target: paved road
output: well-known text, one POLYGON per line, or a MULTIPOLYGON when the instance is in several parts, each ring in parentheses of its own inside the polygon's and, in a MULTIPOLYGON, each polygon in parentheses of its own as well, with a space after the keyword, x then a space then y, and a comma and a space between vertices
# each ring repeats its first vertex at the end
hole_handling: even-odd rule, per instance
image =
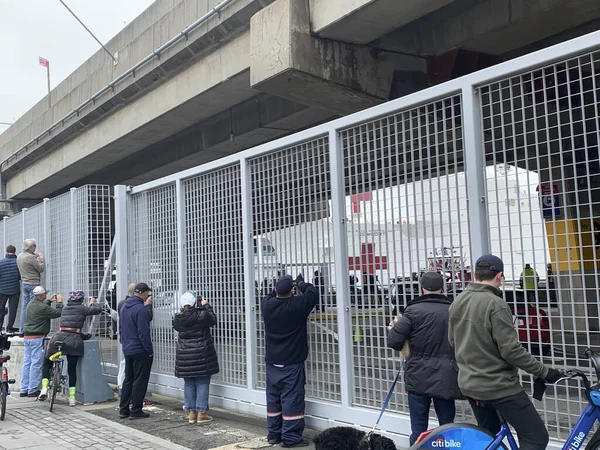
POLYGON ((48 404, 27 399, 15 398, 11 396, 7 406, 7 414, 4 422, 0 422, 0 449, 4 450, 25 449, 39 450, 88 449, 110 449, 114 450, 131 449, 159 449, 186 450, 186 448, 163 439, 96 416, 77 408, 70 408, 63 404, 55 406, 55 411, 51 414, 48 409, 48 404))

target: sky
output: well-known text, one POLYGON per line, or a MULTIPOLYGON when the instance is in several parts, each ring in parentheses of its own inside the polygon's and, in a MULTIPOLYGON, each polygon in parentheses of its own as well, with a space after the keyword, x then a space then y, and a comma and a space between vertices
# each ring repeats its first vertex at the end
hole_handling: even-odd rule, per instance
MULTIPOLYGON (((14 122, 47 94, 47 80, 45 67, 40 66, 38 60, 40 56, 50 60, 51 88, 55 87, 99 49, 99 45, 64 7, 59 0, 0 0, 0 122, 14 122)), ((107 42, 151 4, 155 0, 63 0, 69 7, 103 43, 107 42)), ((0 134, 9 127, 0 124, 0 134)))

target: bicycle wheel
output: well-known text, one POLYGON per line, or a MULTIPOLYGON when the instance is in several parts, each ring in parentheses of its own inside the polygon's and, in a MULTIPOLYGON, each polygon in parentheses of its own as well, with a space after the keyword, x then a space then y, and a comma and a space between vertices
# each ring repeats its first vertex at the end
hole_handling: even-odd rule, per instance
POLYGON ((50 412, 52 412, 57 392, 60 388, 61 384, 62 364, 62 361, 55 361, 53 367, 52 387, 50 403, 50 412))
POLYGON ((0 421, 3 421, 5 417, 7 400, 7 396, 8 392, 7 383, 2 382, 4 383, 0 383, 0 421))

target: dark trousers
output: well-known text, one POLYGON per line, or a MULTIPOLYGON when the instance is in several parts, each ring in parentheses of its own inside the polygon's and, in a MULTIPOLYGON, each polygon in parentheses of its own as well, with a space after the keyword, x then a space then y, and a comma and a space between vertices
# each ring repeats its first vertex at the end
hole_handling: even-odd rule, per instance
POLYGON ((5 308, 8 301, 9 312, 9 316, 7 326, 7 330, 10 328, 14 328, 14 323, 16 319, 20 296, 20 292, 18 293, 9 295, 0 293, 0 327, 2 326, 4 319, 5 312, 5 308))
POLYGON ((427 431, 429 423, 429 413, 432 400, 440 426, 454 422, 456 412, 454 400, 447 400, 439 398, 433 398, 427 395, 420 395, 408 393, 408 403, 410 415, 411 427, 410 445, 412 446, 423 432, 427 431))
POLYGON ((129 412, 129 404, 132 403, 131 412, 135 413, 142 411, 143 401, 146 394, 152 366, 153 358, 145 354, 136 354, 138 355, 125 356, 125 377, 122 388, 120 402, 120 412, 126 414, 129 412))
MULTIPOLYGON (((67 366, 69 382, 69 387, 76 387, 77 379, 77 370, 76 372, 79 356, 67 355, 67 366)), ((50 370, 53 364, 53 362, 45 356, 42 368, 42 378, 48 379, 49 377, 50 370)))
POLYGON ((305 370, 304 363, 300 363, 277 367, 267 363, 266 370, 267 422, 268 428, 268 439, 279 437, 285 445, 297 444, 303 440, 302 436, 305 426, 304 414, 305 410, 305 370))
POLYGON ((514 428, 518 437, 520 450, 545 450, 550 439, 544 423, 525 391, 515 395, 495 400, 488 400, 481 402, 471 399, 469 401, 475 417, 479 425, 494 434, 500 432, 501 424, 497 412, 501 414, 508 424, 514 428))

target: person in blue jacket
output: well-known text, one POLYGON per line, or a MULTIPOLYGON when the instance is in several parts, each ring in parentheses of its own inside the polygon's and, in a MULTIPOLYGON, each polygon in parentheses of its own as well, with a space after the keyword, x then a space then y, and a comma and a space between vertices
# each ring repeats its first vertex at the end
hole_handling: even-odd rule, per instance
POLYGON ((6 332, 18 332, 19 328, 14 327, 19 303, 21 286, 20 284, 21 278, 17 263, 16 248, 12 245, 8 245, 6 249, 6 257, 0 260, 0 327, 2 327, 5 313, 5 307, 8 302, 9 315, 6 332))
POLYGON ((143 403, 147 390, 153 359, 153 348, 150 333, 150 316, 145 304, 151 297, 151 288, 145 283, 138 283, 135 287, 133 296, 128 297, 120 310, 119 333, 125 361, 125 378, 123 383, 120 401, 120 418, 140 419, 149 417, 148 413, 142 411, 143 403), (129 406, 131 402, 131 410, 129 406))
POLYGON ((261 300, 261 310, 265 326, 266 368, 266 382, 268 441, 272 445, 282 443, 283 448, 303 447, 309 445, 308 441, 303 439, 305 403, 305 363, 309 349, 308 343, 307 322, 308 317, 319 301, 319 292, 311 283, 305 283, 301 274, 296 278, 297 288, 301 295, 293 295, 294 282, 291 276, 285 274, 275 284, 275 290, 261 300))

